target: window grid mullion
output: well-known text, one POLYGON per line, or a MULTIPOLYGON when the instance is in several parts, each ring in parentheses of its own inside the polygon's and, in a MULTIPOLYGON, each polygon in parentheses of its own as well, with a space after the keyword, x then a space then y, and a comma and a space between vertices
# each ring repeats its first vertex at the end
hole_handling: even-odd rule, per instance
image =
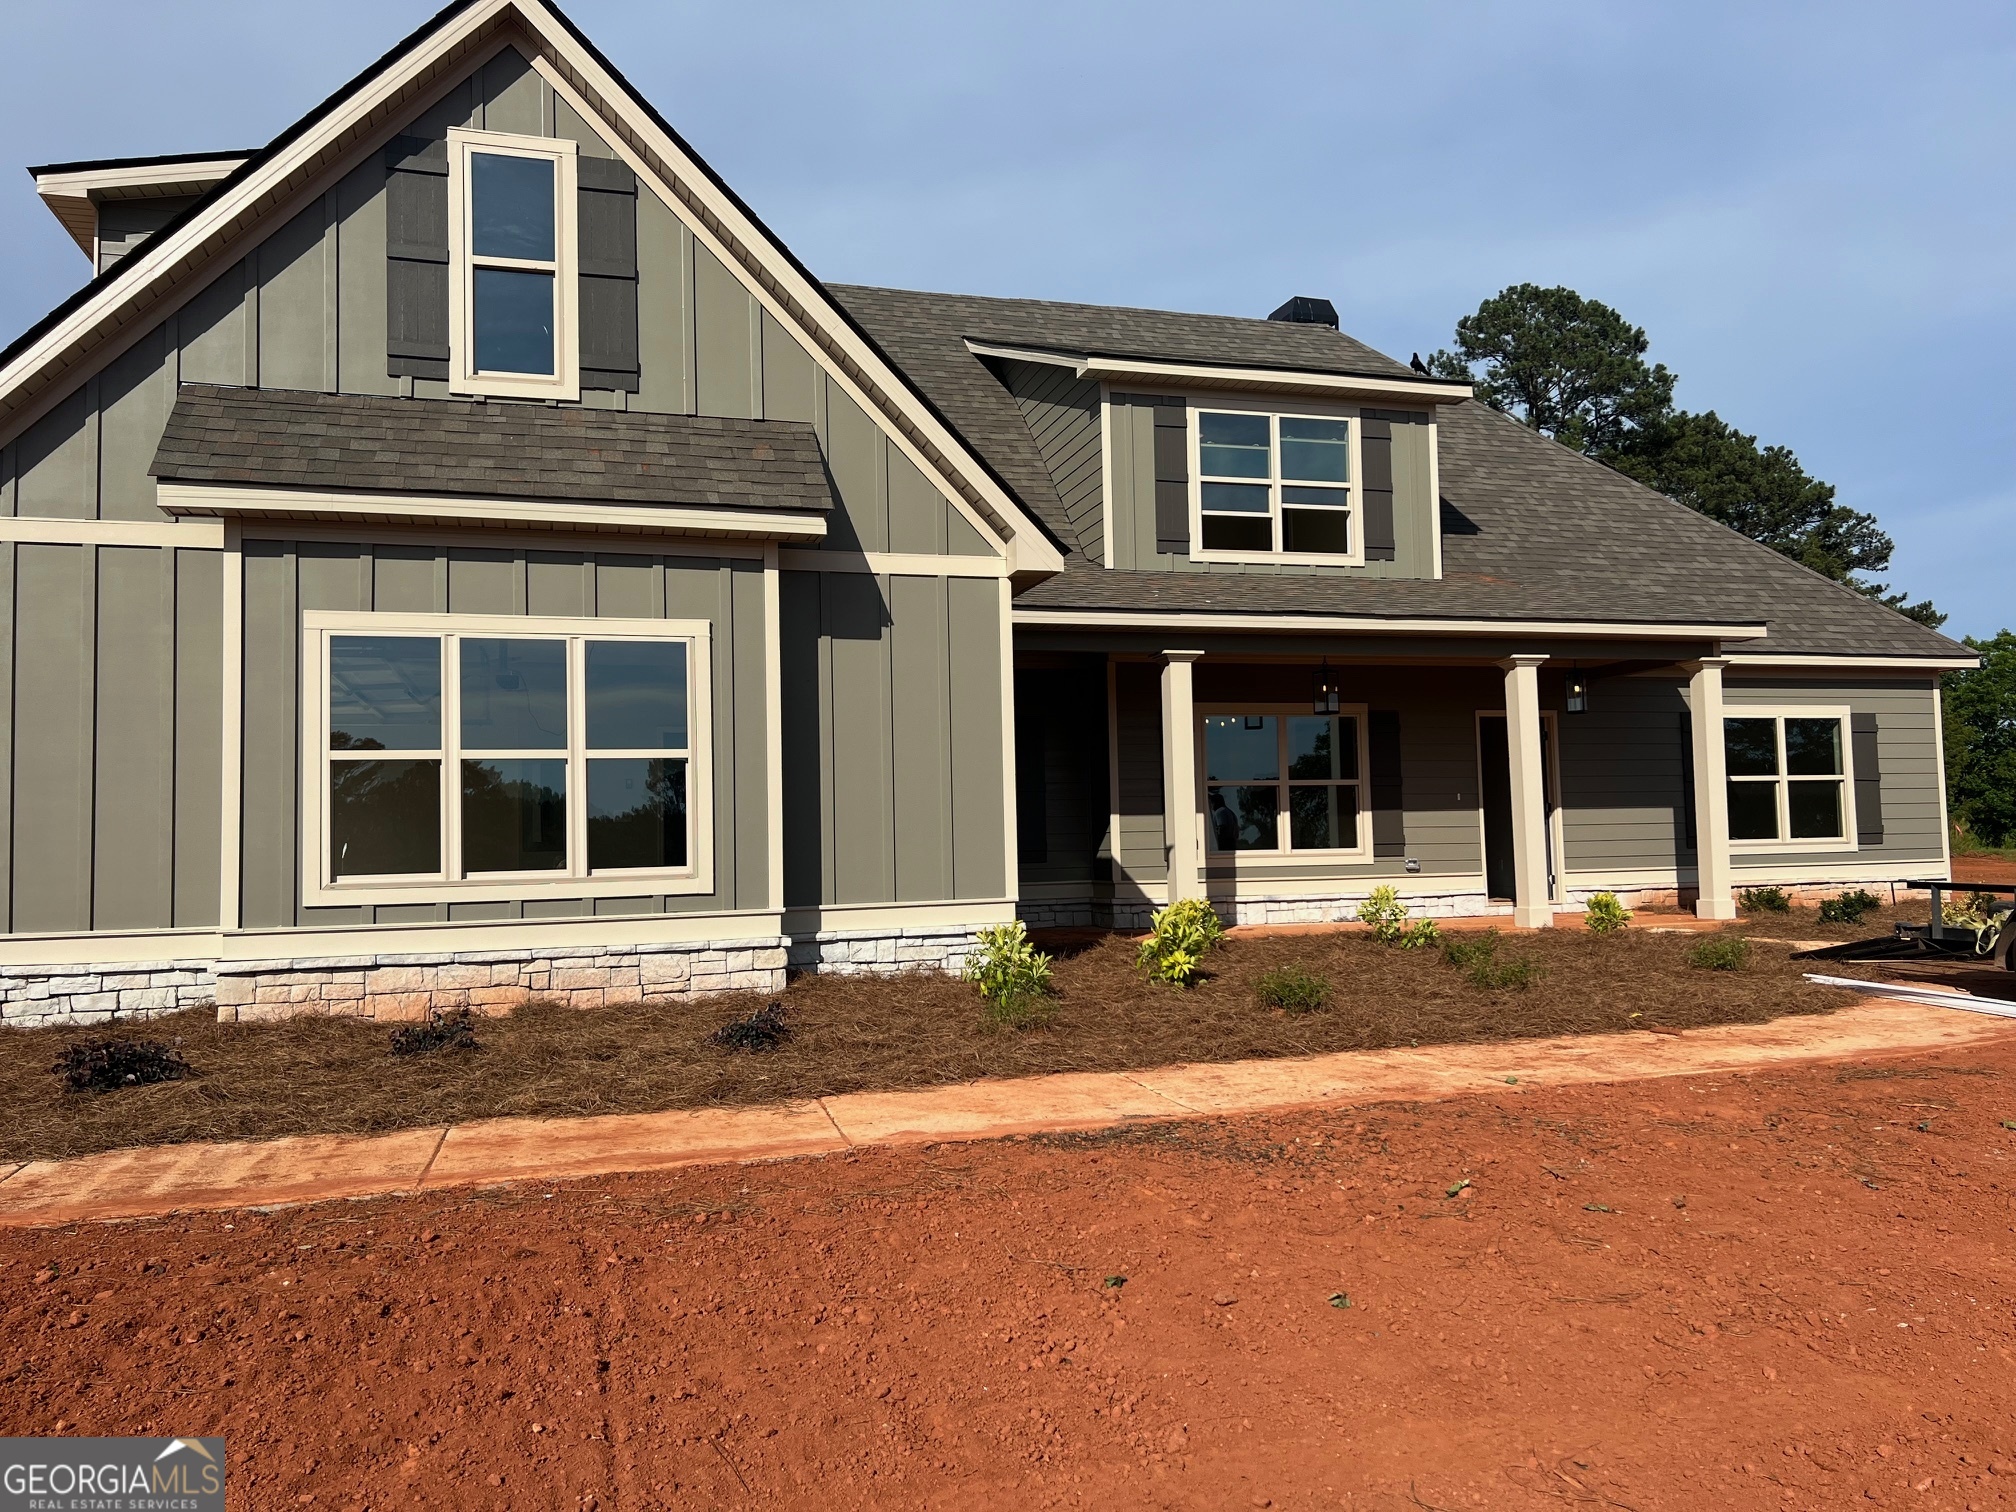
POLYGON ((568 641, 568 781, 567 804, 568 840, 568 875, 583 878, 590 876, 588 849, 586 728, 585 637, 575 636, 568 641))
POLYGON ((462 789, 460 731, 461 711, 460 636, 452 633, 441 636, 442 676, 442 713, 443 857, 442 876, 447 880, 463 880, 466 876, 462 853, 462 789))

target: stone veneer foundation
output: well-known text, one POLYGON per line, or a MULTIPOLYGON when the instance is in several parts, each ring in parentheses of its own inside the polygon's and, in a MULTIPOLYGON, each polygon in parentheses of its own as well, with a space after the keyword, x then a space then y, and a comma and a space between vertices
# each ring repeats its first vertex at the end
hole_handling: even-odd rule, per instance
POLYGON ((64 965, 0 965, 0 1026, 28 1026, 55 1023, 86 1024, 149 1016, 212 1003, 217 995, 215 962, 203 960, 64 965))
POLYGON ((310 1013, 394 1020, 423 1019, 430 1010, 470 1009, 497 1013, 536 1000, 585 1009, 620 1003, 677 1001, 728 991, 775 992, 784 988, 787 940, 779 937, 729 943, 610 945, 536 951, 503 949, 429 954, 405 952, 370 956, 223 962, 217 970, 216 1004, 220 1021, 259 1021, 310 1013))
POLYGON ((850 975, 891 974, 907 971, 961 971, 978 944, 977 930, 963 927, 920 927, 891 931, 836 931, 795 938, 790 945, 789 964, 793 970, 850 975))

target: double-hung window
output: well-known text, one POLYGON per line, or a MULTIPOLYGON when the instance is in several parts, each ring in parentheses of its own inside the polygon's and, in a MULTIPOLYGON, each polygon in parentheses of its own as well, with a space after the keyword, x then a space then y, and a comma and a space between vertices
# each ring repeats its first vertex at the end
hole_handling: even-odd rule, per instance
POLYGON ((1846 711, 1749 711, 1724 718, 1729 839, 1736 846, 1811 848, 1851 847, 1855 840, 1849 829, 1850 758, 1849 721, 1846 711))
POLYGON ((577 147, 572 141, 455 129, 449 133, 450 354, 453 392, 511 397, 579 398, 576 177, 577 147))
POLYGON ((1282 557, 1356 564, 1364 558, 1353 492, 1356 475, 1354 422, 1346 417, 1200 408, 1195 410, 1194 535, 1200 557, 1239 560, 1282 557))
POLYGON ((303 735, 309 754, 304 880, 310 895, 322 902, 547 895, 581 896, 706 891, 711 885, 706 773, 709 632, 705 623, 331 614, 308 616, 303 735))
POLYGON ((1330 716, 1262 709, 1206 712, 1202 717, 1205 818, 1208 850, 1215 855, 1248 852, 1362 852, 1362 775, 1366 762, 1362 708, 1330 716))

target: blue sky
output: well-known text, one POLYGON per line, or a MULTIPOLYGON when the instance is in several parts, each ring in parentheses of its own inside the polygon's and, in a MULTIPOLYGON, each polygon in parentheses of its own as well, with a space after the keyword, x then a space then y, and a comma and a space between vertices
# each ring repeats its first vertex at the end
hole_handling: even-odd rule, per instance
MULTIPOLYGON (((2016 338, 2016 8, 1983 4, 1375 4, 1014 3, 860 5, 574 0, 568 12, 812 268, 827 279, 1260 315, 1296 292, 1331 297, 1347 330, 1400 357, 1447 343, 1455 319, 1510 282, 1562 283, 1615 306, 1652 335, 1653 355, 1681 375, 1679 401, 1790 447, 1851 506, 1875 512, 1898 542, 1893 581, 1949 611, 1951 633, 1991 634, 2016 618, 2016 407, 2003 369, 2016 338)), ((16 163, 261 144, 425 18, 427 6, 381 0, 25 5, 16 0, 1 29, 11 61, 0 126, 16 163)), ((87 267, 21 175, 0 198, 0 326, 17 333, 83 280, 87 267)))

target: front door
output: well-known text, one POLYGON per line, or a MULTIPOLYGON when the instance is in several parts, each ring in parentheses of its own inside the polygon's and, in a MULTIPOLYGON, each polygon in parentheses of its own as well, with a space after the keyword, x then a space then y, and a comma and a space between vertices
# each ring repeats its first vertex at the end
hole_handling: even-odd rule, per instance
MULTIPOLYGON (((1479 756, 1487 893, 1492 899, 1515 900, 1514 835, 1507 719, 1501 714, 1486 714, 1479 717, 1479 756)), ((1543 827, 1547 852, 1547 875, 1550 902, 1558 898, 1558 863, 1555 851, 1555 729, 1552 719, 1542 718, 1542 774, 1546 821, 1543 827)))

